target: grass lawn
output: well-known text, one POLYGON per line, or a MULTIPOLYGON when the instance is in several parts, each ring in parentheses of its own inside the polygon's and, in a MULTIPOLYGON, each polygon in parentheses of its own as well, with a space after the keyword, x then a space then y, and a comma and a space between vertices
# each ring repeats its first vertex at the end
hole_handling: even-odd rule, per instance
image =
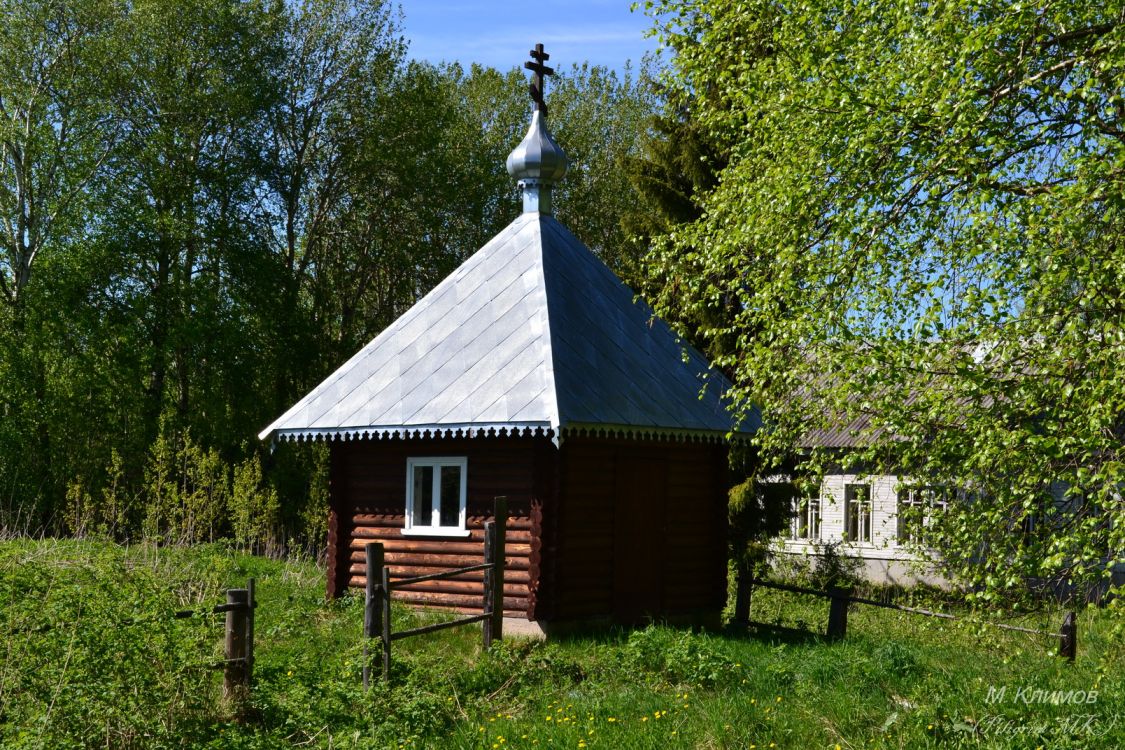
MULTIPOLYGON (((17 540, 0 543, 0 629, 5 635, 0 663, 0 747, 149 747, 780 748, 1116 748, 1125 747, 1125 650, 1108 612, 1088 610, 1079 614, 1079 656, 1073 664, 1048 653, 1056 644, 1043 638, 859 606, 852 609, 847 640, 836 642, 774 632, 703 634, 660 626, 543 644, 510 640, 482 656, 477 626, 396 642, 393 680, 365 694, 360 685, 362 602, 354 596, 325 605, 322 571, 309 562, 284 562, 252 557, 216 545, 187 549, 126 548, 99 542, 17 540), (174 610, 218 603, 224 590, 254 575, 258 588, 256 680, 247 718, 238 722, 220 699, 220 678, 209 665, 221 657, 221 622, 216 616, 174 620, 174 610)), ((823 629, 827 604, 803 596, 759 590, 754 601, 754 619, 823 629)), ((445 617, 395 607, 396 629, 445 617)), ((1022 617, 1024 625, 1058 627, 1061 613, 1022 617)))

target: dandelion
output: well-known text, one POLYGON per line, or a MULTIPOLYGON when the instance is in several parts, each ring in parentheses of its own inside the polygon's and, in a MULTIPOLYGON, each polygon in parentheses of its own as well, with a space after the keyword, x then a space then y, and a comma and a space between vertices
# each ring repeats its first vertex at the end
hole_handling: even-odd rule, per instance
POLYGON ((608 717, 607 720, 608 722, 612 723, 617 721, 618 720, 614 717, 608 717))
POLYGON ((779 703, 782 701, 782 697, 780 696, 779 695, 776 699, 776 702, 779 703))
POLYGON ((287 674, 289 678, 293 676, 293 671, 291 670, 289 670, 287 674))

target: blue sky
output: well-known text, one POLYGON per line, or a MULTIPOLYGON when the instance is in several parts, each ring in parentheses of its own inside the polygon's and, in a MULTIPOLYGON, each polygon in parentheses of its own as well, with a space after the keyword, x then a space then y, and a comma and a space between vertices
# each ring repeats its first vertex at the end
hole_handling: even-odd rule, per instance
POLYGON ((541 41, 551 56, 548 64, 562 69, 584 61, 604 65, 620 71, 629 59, 637 67, 643 54, 657 46, 657 40, 643 36, 652 23, 641 11, 630 12, 631 0, 533 0, 522 2, 507 0, 400 0, 404 13, 404 34, 410 42, 410 57, 436 62, 457 60, 466 66, 475 62, 505 70, 522 64, 533 44, 541 41))

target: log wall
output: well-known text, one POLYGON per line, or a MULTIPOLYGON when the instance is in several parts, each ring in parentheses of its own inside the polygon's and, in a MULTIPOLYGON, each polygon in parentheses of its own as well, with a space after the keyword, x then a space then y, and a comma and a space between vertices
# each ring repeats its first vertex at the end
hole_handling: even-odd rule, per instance
MULTIPOLYGON (((541 496, 536 495, 537 466, 541 469, 545 448, 556 450, 545 438, 498 438, 385 440, 341 442, 332 444, 330 531, 329 595, 339 595, 348 587, 364 587, 364 545, 375 540, 384 544, 385 560, 393 577, 416 576, 484 562, 484 522, 492 517, 493 501, 496 496, 508 497, 508 512, 504 606, 506 616, 527 616, 532 592, 538 588, 540 542, 533 543, 533 524, 541 525, 541 513, 533 523, 532 508, 542 509, 541 496), (467 456, 467 525, 471 535, 465 538, 405 536, 406 458, 424 456, 467 456)), ((472 612, 482 611, 483 572, 463 574, 454 579, 420 583, 395 592, 395 598, 405 603, 472 612)))
POLYGON ((554 616, 561 620, 609 616, 625 622, 637 620, 622 610, 623 586, 643 589, 649 614, 686 614, 721 610, 726 598, 726 447, 720 444, 661 442, 640 443, 617 440, 573 438, 563 443, 560 467, 560 482, 553 577, 557 586, 554 616), (638 471, 653 470, 656 476, 635 492, 638 471), (650 518, 628 518, 636 513, 649 514, 650 518))

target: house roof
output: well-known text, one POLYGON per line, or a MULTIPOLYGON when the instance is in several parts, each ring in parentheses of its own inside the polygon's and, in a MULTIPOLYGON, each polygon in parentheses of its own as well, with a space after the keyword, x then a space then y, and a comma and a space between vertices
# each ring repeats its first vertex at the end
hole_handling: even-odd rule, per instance
POLYGON ((342 366, 259 434, 262 439, 354 438, 415 435, 550 434, 557 440, 571 431, 607 431, 632 435, 722 439, 729 432, 753 432, 761 422, 755 410, 736 426, 722 399, 730 383, 662 321, 566 228, 546 213, 525 212, 342 366))

